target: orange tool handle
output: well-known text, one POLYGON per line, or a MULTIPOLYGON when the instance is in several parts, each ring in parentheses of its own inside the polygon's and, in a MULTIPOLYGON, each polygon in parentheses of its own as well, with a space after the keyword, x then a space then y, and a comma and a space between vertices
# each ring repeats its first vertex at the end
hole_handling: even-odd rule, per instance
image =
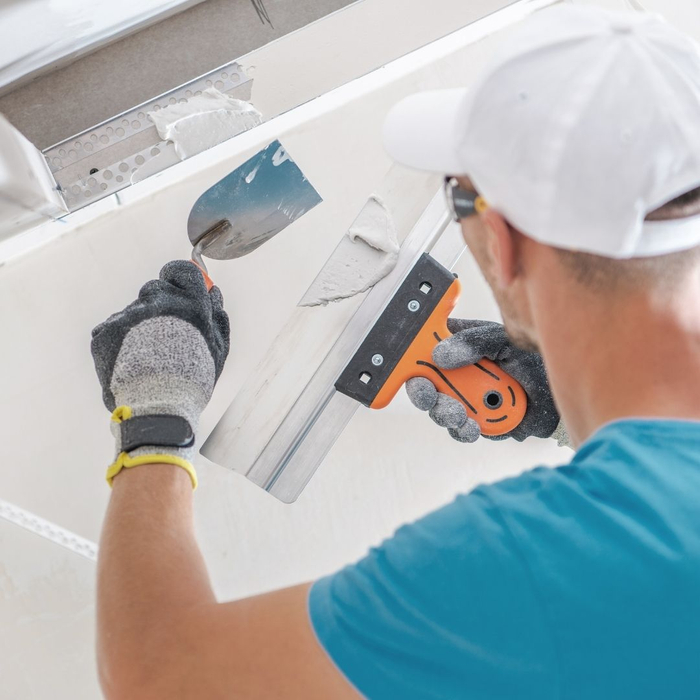
POLYGON ((451 370, 439 368, 433 363, 432 352, 437 344, 451 335, 447 327, 447 319, 455 306, 461 290, 459 281, 455 279, 372 402, 371 407, 379 409, 387 406, 408 379, 420 376, 431 380, 440 392, 455 398, 465 406, 468 416, 478 423, 483 435, 496 436, 508 433, 521 423, 527 408, 527 395, 519 383, 492 361, 484 359, 475 364, 451 370))
POLYGON ((199 269, 203 276, 206 285, 207 291, 211 291, 212 287, 214 286, 214 282, 209 276, 206 270, 198 263, 194 260, 190 261, 199 269))

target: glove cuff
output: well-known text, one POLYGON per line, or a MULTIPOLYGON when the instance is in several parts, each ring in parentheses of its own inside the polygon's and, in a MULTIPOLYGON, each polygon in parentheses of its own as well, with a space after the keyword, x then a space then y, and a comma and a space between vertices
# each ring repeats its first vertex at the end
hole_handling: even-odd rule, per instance
POLYGON ((163 454, 155 453, 141 455, 132 458, 125 452, 121 452, 115 461, 107 468, 106 479, 107 483, 112 487, 114 478, 125 468, 129 468, 149 464, 172 464, 180 467, 186 471, 191 479, 193 490, 196 490, 198 483, 196 472, 192 464, 188 461, 172 454, 162 453, 163 454))
MULTIPOLYGON (((197 477, 192 463, 195 452, 194 432, 197 426, 187 417, 164 411, 162 406, 158 411, 134 411, 131 406, 123 405, 116 408, 112 415, 111 429, 116 442, 115 459, 108 469, 106 478, 111 487, 114 478, 122 469, 153 463, 167 463, 179 466, 187 471, 195 489, 197 485, 197 477), (124 422, 138 418, 148 419, 146 417, 156 419, 147 428, 154 429, 154 437, 157 433, 160 419, 163 428, 169 428, 173 433, 174 442, 185 442, 183 446, 171 445, 144 445, 139 440, 131 441, 127 438, 127 445, 122 444, 124 422), (129 444, 138 444, 134 448, 127 451, 129 444), (191 434, 186 428, 191 428, 191 434)), ((148 429, 140 431, 144 436, 148 436, 148 429)))

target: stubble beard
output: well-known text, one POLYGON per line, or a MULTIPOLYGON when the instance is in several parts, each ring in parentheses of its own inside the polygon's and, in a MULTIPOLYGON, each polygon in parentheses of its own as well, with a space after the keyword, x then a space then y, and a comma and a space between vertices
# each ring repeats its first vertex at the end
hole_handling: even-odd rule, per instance
POLYGON ((523 330, 517 328, 513 328, 513 324, 506 321, 504 321, 504 325, 506 333, 511 343, 517 348, 523 351, 541 353, 538 344, 523 330))
POLYGON ((539 347, 536 341, 526 329, 523 324, 519 322, 517 313, 509 300, 502 298, 497 298, 502 295, 496 295, 503 319, 504 327, 507 335, 511 343, 518 349, 528 352, 535 352, 540 353, 539 347))

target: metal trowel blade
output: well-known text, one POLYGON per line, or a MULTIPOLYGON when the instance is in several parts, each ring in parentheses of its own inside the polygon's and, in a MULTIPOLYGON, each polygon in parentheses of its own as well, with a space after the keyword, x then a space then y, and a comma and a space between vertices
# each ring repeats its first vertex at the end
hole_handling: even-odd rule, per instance
POLYGON ((194 247, 210 230, 216 228, 221 234, 210 237, 201 251, 206 257, 218 260, 237 258, 251 252, 284 229, 323 200, 279 141, 276 140, 207 190, 197 199, 190 213, 187 226, 189 238, 194 247))

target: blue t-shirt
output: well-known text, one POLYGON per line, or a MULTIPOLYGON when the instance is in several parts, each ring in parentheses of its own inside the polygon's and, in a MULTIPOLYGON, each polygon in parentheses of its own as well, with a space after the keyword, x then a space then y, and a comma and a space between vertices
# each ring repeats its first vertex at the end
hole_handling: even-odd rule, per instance
POLYGON ((625 420, 606 425, 583 445, 570 464, 556 469, 539 468, 512 479, 479 488, 413 524, 404 527, 360 562, 315 583, 309 595, 309 615, 319 640, 339 669, 362 694, 371 699, 456 698, 494 699, 670 699, 700 698, 700 422, 661 420, 625 420))

